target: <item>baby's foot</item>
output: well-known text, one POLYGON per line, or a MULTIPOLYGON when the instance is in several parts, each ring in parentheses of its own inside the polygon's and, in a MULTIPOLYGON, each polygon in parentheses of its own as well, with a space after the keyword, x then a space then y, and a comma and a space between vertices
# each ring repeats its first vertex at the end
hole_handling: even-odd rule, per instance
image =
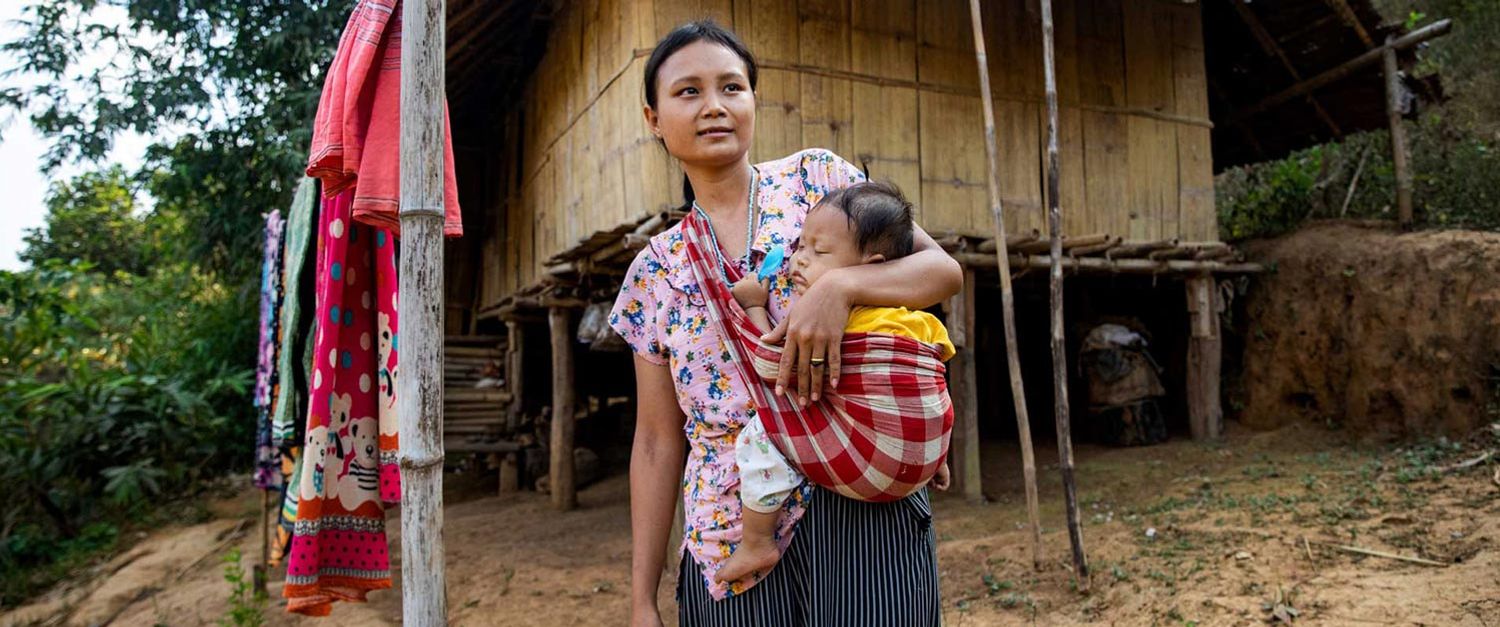
POLYGON ((714 578, 720 582, 732 582, 757 572, 765 572, 775 565, 781 559, 781 553, 775 543, 768 540, 753 541, 748 539, 740 544, 717 572, 714 578))

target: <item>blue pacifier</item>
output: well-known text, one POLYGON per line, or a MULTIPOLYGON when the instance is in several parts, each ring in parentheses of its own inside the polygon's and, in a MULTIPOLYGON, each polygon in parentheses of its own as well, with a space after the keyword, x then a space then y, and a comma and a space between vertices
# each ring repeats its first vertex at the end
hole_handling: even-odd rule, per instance
POLYGON ((765 281, 772 278, 781 266, 785 258, 785 251, 783 247, 778 246, 769 250, 766 255, 757 273, 757 279, 760 281, 765 281))

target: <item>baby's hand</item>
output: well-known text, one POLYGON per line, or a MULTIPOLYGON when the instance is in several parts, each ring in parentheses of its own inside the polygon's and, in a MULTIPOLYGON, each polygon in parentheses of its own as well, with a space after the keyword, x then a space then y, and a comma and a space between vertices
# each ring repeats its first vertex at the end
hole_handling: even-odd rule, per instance
POLYGON ((768 300, 769 280, 763 282, 757 281, 755 275, 751 274, 744 277, 732 286, 732 294, 742 308, 759 307, 766 307, 768 300))

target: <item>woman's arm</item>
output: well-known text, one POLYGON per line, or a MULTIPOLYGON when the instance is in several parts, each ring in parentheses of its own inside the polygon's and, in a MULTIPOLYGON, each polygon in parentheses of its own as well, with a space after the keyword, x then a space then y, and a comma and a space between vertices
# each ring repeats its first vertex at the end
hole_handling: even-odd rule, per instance
POLYGON ((777 381, 777 395, 788 389, 795 372, 798 402, 805 405, 809 398, 815 402, 822 392, 824 367, 832 386, 837 386, 840 370, 839 345, 852 305, 893 306, 922 309, 941 302, 962 289, 962 268, 919 226, 915 226, 912 254, 892 261, 852 266, 829 271, 808 289, 776 329, 762 339, 770 344, 786 340, 777 381), (826 367, 811 366, 812 358, 826 358, 826 367))
POLYGON ((632 547, 632 624, 636 626, 660 625, 657 592, 664 563, 664 552, 673 521, 685 462, 686 442, 683 432, 684 416, 676 401, 675 391, 669 369, 635 356, 637 386, 637 418, 630 464, 630 488, 632 547))

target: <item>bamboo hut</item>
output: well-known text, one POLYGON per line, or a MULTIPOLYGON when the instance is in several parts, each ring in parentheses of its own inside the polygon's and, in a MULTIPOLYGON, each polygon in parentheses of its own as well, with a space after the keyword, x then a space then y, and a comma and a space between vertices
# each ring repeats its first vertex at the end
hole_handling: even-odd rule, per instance
MULTIPOLYGON (((774 158, 808 147, 830 148, 879 179, 895 182, 916 202, 919 222, 974 273, 949 323, 978 358, 963 361, 981 382, 1002 380, 1003 363, 984 359, 996 340, 999 316, 986 313, 984 289, 995 283, 983 127, 968 4, 963 0, 579 0, 451 0, 447 7, 447 80, 467 238, 447 244, 447 324, 450 384, 469 384, 482 366, 503 370, 503 389, 449 396, 448 448, 504 454, 501 489, 514 489, 524 450, 540 440, 551 444, 554 501, 564 509, 572 504, 571 443, 589 429, 572 422, 628 397, 628 359, 591 358, 571 338, 582 306, 610 299, 634 253, 678 216, 681 175, 641 122, 641 79, 646 58, 658 37, 685 21, 709 16, 734 29, 758 56, 761 66, 754 160, 774 158), (602 386, 596 395, 575 392, 579 379, 602 386)), ((1135 280, 1182 324, 1158 332, 1180 336, 1182 376, 1176 382, 1196 438, 1219 433, 1219 310, 1224 306, 1216 277, 1255 271, 1218 239, 1213 179, 1216 168, 1280 156, 1296 148, 1389 123, 1388 83, 1378 63, 1354 62, 1378 51, 1399 26, 1383 24, 1367 0, 1290 0, 1269 6, 1237 0, 1059 0, 1054 3, 1063 221, 1067 272, 1135 280)), ((999 181, 1014 271, 1021 275, 1050 263, 1034 233, 1045 232, 1043 83, 1040 17, 1035 0, 985 0, 982 11, 1002 166, 999 181)), ((1003 423, 1005 416, 977 415, 984 389, 959 400, 961 421, 1003 423)), ((1111 298, 1080 282, 1079 316, 1111 298)), ((1043 298, 1045 290, 1022 281, 1017 291, 1043 298)), ((976 454, 977 442, 954 446, 958 456, 976 454)), ((1432 87, 1405 81, 1419 95, 1435 96, 1432 87)), ((977 470, 956 478, 978 490, 977 470)), ((998 415, 1006 403, 983 403, 998 415)))

